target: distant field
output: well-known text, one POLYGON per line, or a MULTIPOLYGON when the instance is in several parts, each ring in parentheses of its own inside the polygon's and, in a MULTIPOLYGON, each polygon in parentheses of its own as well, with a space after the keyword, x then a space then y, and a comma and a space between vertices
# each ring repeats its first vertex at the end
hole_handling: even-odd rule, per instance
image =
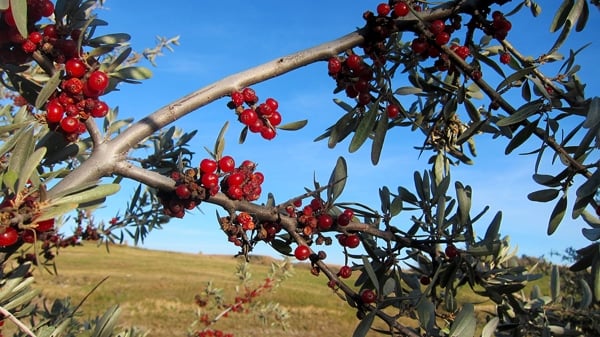
MULTIPOLYGON (((97 247, 91 243, 82 247, 62 249, 57 259, 59 275, 50 275, 42 270, 35 270, 36 281, 46 297, 52 299, 70 296, 72 303, 77 304, 105 277, 109 277, 86 301, 80 309, 84 317, 94 317, 101 314, 112 305, 118 304, 123 308, 120 323, 126 327, 134 326, 151 331, 149 336, 186 336, 188 328, 195 318, 194 295, 200 293, 206 283, 212 280, 216 287, 228 290, 231 295, 237 282, 234 275, 237 265, 242 261, 229 256, 214 256, 155 251, 123 246, 112 246, 109 254, 104 247, 97 247)), ((215 327, 233 333, 237 336, 257 336, 350 337, 357 323, 354 309, 349 307, 326 286, 327 278, 312 276, 305 266, 300 265, 295 268, 295 276, 287 280, 273 293, 261 297, 261 301, 274 301, 287 308, 291 315, 290 327, 287 331, 263 325, 249 315, 233 315, 220 321, 215 327)), ((258 282, 264 278, 270 268, 271 258, 255 258, 251 264, 252 278, 258 282)), ((469 297, 468 301, 481 302, 482 298, 469 297)), ((12 331, 8 322, 5 327, 5 335, 12 331)))

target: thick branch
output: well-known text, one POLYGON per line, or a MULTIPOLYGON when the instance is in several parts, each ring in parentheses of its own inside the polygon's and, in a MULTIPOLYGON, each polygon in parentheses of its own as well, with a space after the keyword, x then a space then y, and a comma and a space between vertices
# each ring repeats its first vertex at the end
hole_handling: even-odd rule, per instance
MULTIPOLYGON (((152 134, 180 118, 214 101, 230 94, 234 91, 278 76, 318 61, 327 59, 359 45, 364 42, 361 29, 332 41, 285 56, 236 74, 229 76, 200 89, 165 106, 132 125, 122 133, 107 143, 106 151, 111 153, 101 153, 95 150, 95 155, 99 155, 103 159, 120 157, 125 155, 136 145, 152 134)), ((420 12, 418 19, 412 14, 397 20, 397 26, 399 30, 411 30, 416 20, 429 20, 446 17, 462 12, 470 12, 474 9, 495 1, 490 0, 482 1, 472 0, 445 3, 439 7, 429 11, 420 12)), ((73 186, 96 180, 113 173, 113 164, 105 160, 99 160, 89 164, 88 160, 61 181, 48 192, 50 196, 73 186)))

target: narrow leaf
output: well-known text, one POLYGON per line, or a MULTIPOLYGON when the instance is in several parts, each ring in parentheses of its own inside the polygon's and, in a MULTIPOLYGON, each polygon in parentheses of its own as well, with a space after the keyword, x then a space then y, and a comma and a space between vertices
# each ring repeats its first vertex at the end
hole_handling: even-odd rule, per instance
POLYGON ((283 125, 277 126, 277 129, 289 131, 295 131, 301 129, 305 126, 307 125, 308 121, 306 120, 301 120, 299 121, 291 122, 283 125))
POLYGON ((472 337, 475 335, 476 325, 476 319, 474 309, 474 305, 470 303, 466 303, 461 310, 457 315, 455 319, 450 328, 449 336, 458 337, 472 337))
POLYGON ((369 261, 368 256, 363 255, 362 258, 364 269, 375 288, 377 294, 380 294, 380 290, 379 281, 373 268, 370 262, 369 261))
POLYGON ((360 321, 355 330, 352 336, 355 337, 365 337, 370 330, 376 315, 376 310, 372 310, 360 321))
POLYGON ((557 11, 550 26, 550 32, 555 32, 563 26, 565 22, 567 17, 573 6, 574 2, 574 0, 563 0, 563 1, 561 5, 557 11))
POLYGON ((352 153, 358 150, 362 146, 373 130, 374 125, 376 121, 376 118, 379 113, 378 109, 376 108, 377 104, 373 104, 371 108, 363 115, 356 129, 355 128, 355 133, 350 143, 348 152, 352 153))
POLYGON ((568 194, 564 193, 555 206, 551 214, 547 232, 548 235, 552 235, 558 227, 560 223, 564 217, 567 205, 567 195, 568 194))
POLYGON ((62 79, 62 75, 63 75, 61 71, 56 71, 53 76, 49 79, 40 91, 35 102, 35 107, 40 110, 47 101, 49 97, 55 92, 62 79))
POLYGON ((557 265, 553 265, 552 267, 550 284, 552 301, 556 303, 560 294, 560 279, 559 270, 557 265))
POLYGON ((120 184, 106 184, 102 185, 99 185, 87 190, 70 195, 65 196, 51 202, 52 205, 69 204, 79 204, 91 202, 100 199, 118 192, 120 188, 120 184))
POLYGON ((553 200, 557 197, 558 197, 560 190, 556 189, 544 189, 529 193, 527 197, 528 197, 529 200, 539 202, 547 202, 553 200))
POLYGON ((515 113, 507 117, 501 119, 495 124, 500 127, 507 126, 519 123, 531 116, 537 113, 543 105, 543 103, 538 101, 536 102, 530 102, 526 103, 519 108, 515 113))
POLYGON ((342 192, 345 186, 347 175, 347 165, 345 160, 342 156, 337 159, 336 165, 330 177, 327 190, 328 201, 332 203, 337 199, 342 192))
POLYGON ((28 37, 28 27, 27 2, 22 0, 10 0, 10 5, 11 11, 19 33, 24 37, 28 37))
POLYGON ((384 143, 388 128, 389 121, 387 117, 384 113, 377 123, 371 151, 371 161, 373 165, 377 165, 379 161, 381 153, 384 143))

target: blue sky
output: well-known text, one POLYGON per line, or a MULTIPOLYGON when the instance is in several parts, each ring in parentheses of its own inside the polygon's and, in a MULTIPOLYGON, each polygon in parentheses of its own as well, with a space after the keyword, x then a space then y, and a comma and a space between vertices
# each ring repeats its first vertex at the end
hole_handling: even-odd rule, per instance
MULTIPOLYGON (((140 85, 122 85, 119 92, 111 93, 104 98, 112 106, 118 106, 121 117, 133 117, 137 120, 176 99, 223 77, 284 55, 328 41, 350 32, 363 24, 362 13, 367 9, 374 10, 378 1, 321 1, 317 2, 261 1, 170 1, 168 7, 155 5, 145 1, 108 1, 105 9, 98 11, 99 17, 110 23, 97 34, 124 32, 131 33, 133 49, 140 51, 155 44, 155 35, 169 37, 180 35, 180 46, 157 59, 158 67, 153 68, 154 77, 140 85)), ((386 140, 380 164, 374 167, 369 162, 369 145, 353 154, 347 152, 347 141, 330 150, 325 142, 312 141, 339 117, 341 110, 332 103, 334 83, 327 75, 326 63, 318 63, 253 87, 261 99, 272 97, 278 99, 284 123, 301 119, 309 119, 308 127, 298 132, 280 132, 275 140, 269 142, 250 134, 245 144, 239 146, 237 139, 241 127, 226 105, 227 99, 219 100, 177 121, 175 125, 187 130, 198 129, 198 134, 192 142, 196 163, 205 157, 204 146, 211 148, 222 125, 227 120, 231 122, 227 138, 226 153, 239 160, 249 159, 259 163, 259 169, 267 176, 262 191, 275 193, 276 200, 283 201, 303 192, 303 187, 311 187, 313 175, 325 183, 338 156, 343 155, 348 161, 348 183, 340 201, 359 201, 378 209, 377 189, 386 184, 392 191, 401 185, 413 190, 413 171, 427 169, 429 153, 421 156, 413 147, 422 143, 423 138, 404 129, 395 128, 386 140)), ((527 200, 526 194, 540 188, 532 182, 533 158, 518 155, 517 151, 508 156, 504 155, 505 139, 492 141, 488 136, 477 138, 479 154, 473 166, 458 165, 452 172, 453 179, 473 187, 473 215, 487 205, 491 207, 487 217, 480 221, 476 230, 483 234, 492 216, 499 210, 503 211, 502 235, 510 235, 513 245, 518 245, 520 254, 539 256, 571 246, 580 247, 588 243, 581 235, 582 222, 567 219, 553 236, 546 236, 546 227, 553 204, 539 204, 527 200)), ((175 219, 162 230, 152 233, 143 246, 147 248, 209 254, 235 254, 237 249, 226 241, 215 220, 215 207, 202 204, 201 211, 193 211, 181 220, 175 219)), ((543 9, 542 18, 533 19, 527 11, 511 19, 514 27, 508 38, 526 55, 538 55, 550 48, 557 35, 548 35, 548 27, 559 1, 539 1, 543 9)), ((584 69, 579 74, 587 86, 588 96, 597 93, 599 72, 596 58, 600 53, 597 36, 592 35, 600 29, 595 8, 591 8, 592 14, 585 32, 574 34, 562 51, 567 54, 569 48, 576 49, 588 42, 595 42, 577 59, 584 69)), ((125 186, 119 195, 108 202, 97 216, 119 213, 133 191, 125 186)), ((330 261, 341 263, 341 249, 335 246, 328 250, 330 261)), ((403 230, 411 225, 406 217, 399 217, 395 224, 403 230)), ((255 251, 260 254, 275 254, 269 247, 260 247, 255 251)), ((535 144, 518 149, 523 152, 533 149, 535 144)), ((396 86, 408 85, 398 78, 396 86)), ((412 33, 407 33, 404 39, 412 39, 412 33)))

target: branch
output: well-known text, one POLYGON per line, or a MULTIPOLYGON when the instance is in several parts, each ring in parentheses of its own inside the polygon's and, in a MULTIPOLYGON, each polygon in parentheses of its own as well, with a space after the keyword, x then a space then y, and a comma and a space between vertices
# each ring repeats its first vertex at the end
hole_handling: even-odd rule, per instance
MULTIPOLYGON (((71 187, 94 181, 114 173, 115 158, 123 158, 136 145, 160 129, 190 113, 214 101, 231 94, 235 90, 268 80, 304 66, 335 56, 364 42, 361 29, 326 43, 275 59, 271 61, 239 73, 224 78, 170 103, 135 123, 113 139, 96 147, 90 158, 83 163, 48 191, 49 198, 71 187)), ((420 12, 418 18, 411 14, 396 21, 398 30, 410 30, 415 25, 415 21, 438 19, 462 12, 469 13, 473 10, 499 1, 489 0, 481 0, 457 1, 459 0, 446 3, 429 11, 420 12)))

